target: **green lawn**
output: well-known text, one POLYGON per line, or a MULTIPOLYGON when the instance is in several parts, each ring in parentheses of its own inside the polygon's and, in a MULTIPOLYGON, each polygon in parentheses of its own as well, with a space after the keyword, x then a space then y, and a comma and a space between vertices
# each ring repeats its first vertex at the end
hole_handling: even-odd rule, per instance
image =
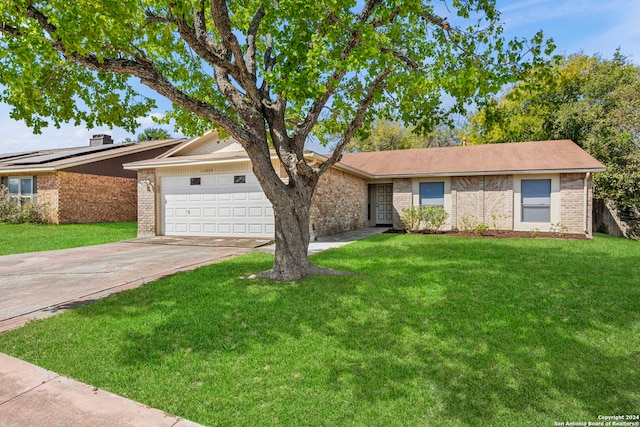
POLYGON ((263 254, 252 254, 168 278, 0 335, 0 351, 205 425, 219 426, 552 426, 556 422, 595 422, 599 415, 638 414, 640 404, 640 243, 601 235, 590 241, 539 239, 472 239, 438 236, 384 234, 314 256, 317 264, 360 273, 352 276, 312 277, 298 282, 281 284, 238 278, 245 274, 269 268, 273 258, 263 254))
POLYGON ((10 224, 0 223, 0 255, 6 255, 86 246, 120 241, 136 237, 137 222, 118 223, 74 224, 60 225, 48 224, 44 225, 32 224, 10 224))

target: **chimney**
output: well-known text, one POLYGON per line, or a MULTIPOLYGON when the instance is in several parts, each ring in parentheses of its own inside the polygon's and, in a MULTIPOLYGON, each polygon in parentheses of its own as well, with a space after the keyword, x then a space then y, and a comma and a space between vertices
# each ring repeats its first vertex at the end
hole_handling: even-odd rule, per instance
POLYGON ((113 141, 110 135, 102 134, 96 134, 98 135, 93 135, 90 139, 90 146, 99 146, 109 144, 113 144, 113 141))

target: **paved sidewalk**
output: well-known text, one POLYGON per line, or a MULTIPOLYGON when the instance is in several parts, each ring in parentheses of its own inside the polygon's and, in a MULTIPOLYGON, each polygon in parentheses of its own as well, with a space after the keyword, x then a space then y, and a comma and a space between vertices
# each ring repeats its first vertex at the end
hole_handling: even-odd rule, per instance
MULTIPOLYGON (((324 251, 325 250, 342 246, 355 241, 383 233, 389 229, 388 227, 369 227, 367 228, 341 233, 331 236, 317 238, 316 240, 310 242, 308 252, 309 255, 324 251)), ((272 253, 275 251, 275 244, 268 245, 256 248, 256 251, 272 253)))
POLYGON ((143 405, 133 401, 62 376, 6 355, 0 352, 0 426, 5 427, 173 427, 196 427, 200 425, 143 405))
MULTIPOLYGON (((62 251, 54 251, 16 256, 0 257, 0 310, 4 307, 6 314, 15 316, 4 321, 5 330, 20 326, 31 317, 38 318, 100 298, 129 287, 135 287, 168 274, 188 270, 252 250, 273 252, 276 245, 264 246, 254 249, 209 247, 201 242, 195 243, 196 250, 185 250, 184 246, 191 246, 187 242, 159 241, 153 242, 128 242, 62 251), (7 282, 14 285, 13 293, 35 279, 40 279, 41 288, 13 297, 29 299, 39 292, 68 302, 42 308, 43 302, 35 303, 35 309, 21 316, 14 314, 31 310, 33 304, 17 309, 8 302, 6 308, 2 296, 9 298, 7 282), (80 295, 57 296, 63 289, 51 285, 58 275, 50 269, 56 260, 66 260, 77 268, 73 274, 58 273, 80 291, 80 295), (96 289, 84 289, 86 281, 103 283, 96 289), (15 270, 9 269, 10 261, 24 263, 15 270), (170 263, 167 257, 174 257, 170 263), (33 274, 24 278, 23 274, 33 274)), ((0 427, 197 427, 202 425, 195 423, 79 382, 4 354, 0 353, 0 427)), ((310 243, 309 254, 340 246, 383 232, 387 229, 373 227, 318 239, 310 243)), ((0 317, 0 334, 4 324, 0 317)))

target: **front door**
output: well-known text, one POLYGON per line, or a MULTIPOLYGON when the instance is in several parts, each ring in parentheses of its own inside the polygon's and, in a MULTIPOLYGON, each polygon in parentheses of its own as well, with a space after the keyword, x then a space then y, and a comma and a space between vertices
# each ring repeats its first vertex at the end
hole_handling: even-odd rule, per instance
POLYGON ((376 225, 393 225, 393 184, 378 184, 376 191, 376 225))

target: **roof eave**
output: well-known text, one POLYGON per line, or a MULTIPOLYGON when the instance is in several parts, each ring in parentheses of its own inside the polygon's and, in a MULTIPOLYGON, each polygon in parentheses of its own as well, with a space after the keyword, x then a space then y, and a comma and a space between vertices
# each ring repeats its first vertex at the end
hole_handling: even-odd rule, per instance
MULTIPOLYGON (((137 162, 127 163, 123 165, 123 168, 129 170, 139 170, 174 167, 211 165, 212 164, 224 163, 245 162, 250 161, 249 157, 242 157, 223 159, 203 159, 197 160, 193 159, 175 160, 180 158, 173 157, 170 161, 164 161, 156 160, 147 163, 137 162)), ((272 160, 278 156, 271 156, 272 160)))
POLYGON ((168 140, 164 143, 151 146, 131 146, 131 149, 114 153, 113 151, 119 149, 109 150, 105 151, 104 155, 93 157, 89 159, 83 159, 79 158, 74 161, 64 162, 58 165, 52 166, 39 166, 35 163, 33 167, 23 168, 17 170, 10 170, 0 169, 0 172, 25 173, 35 171, 58 171, 86 164, 93 163, 123 156, 165 147, 177 143, 185 138, 177 138, 175 139, 168 140))
POLYGON ((578 169, 551 169, 529 170, 514 170, 492 171, 449 172, 431 173, 392 174, 369 175, 373 179, 394 179, 428 177, 468 176, 505 175, 551 174, 566 173, 592 173, 605 171, 605 168, 582 168, 578 169))
POLYGON ((35 168, 28 168, 6 169, 1 169, 0 167, 0 174, 8 173, 15 174, 23 174, 37 172, 53 172, 59 169, 52 167, 37 167, 35 168))

